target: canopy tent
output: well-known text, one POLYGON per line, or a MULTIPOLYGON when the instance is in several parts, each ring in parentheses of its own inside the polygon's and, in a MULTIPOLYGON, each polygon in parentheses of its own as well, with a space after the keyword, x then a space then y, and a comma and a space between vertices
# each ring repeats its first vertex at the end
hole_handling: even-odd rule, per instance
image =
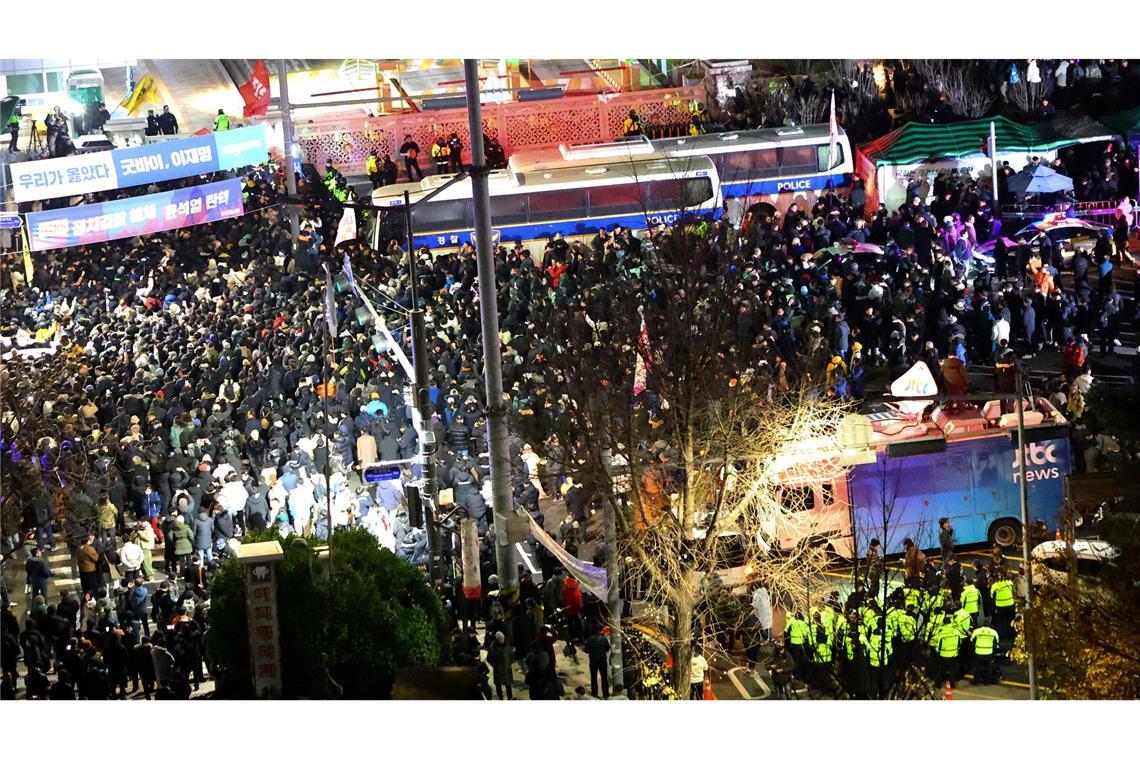
POLYGON ((1072 179, 1046 166, 1039 165, 1033 168, 1024 170, 1009 178, 1008 187, 1011 192, 1018 193, 1054 193, 1073 189, 1073 183, 1072 179))
POLYGON ((1058 149, 1081 143, 1113 139, 1114 132, 1079 112, 1065 112, 1049 122, 1022 124, 1001 116, 946 124, 908 123, 876 140, 858 147, 856 158, 856 171, 865 181, 869 208, 874 209, 880 201, 891 209, 905 202, 907 183, 916 178, 927 188, 931 178, 939 171, 956 168, 977 178, 992 171, 987 149, 991 122, 994 126, 998 161, 1008 161, 1016 170, 1025 166, 1033 155, 1040 156, 1042 163, 1052 162, 1058 149))
POLYGON ((994 124, 998 153, 1040 153, 1083 142, 1111 139, 1114 135, 1108 130, 1098 129, 1095 121, 1077 114, 1061 114, 1051 123, 1021 124, 1001 116, 973 120, 950 124, 927 124, 911 122, 859 148, 875 165, 904 164, 947 158, 961 158, 975 154, 986 155, 990 129, 990 123, 994 124))
POLYGON ((1140 106, 1131 109, 1101 118, 1102 122, 1119 134, 1124 136, 1134 145, 1140 145, 1140 106))

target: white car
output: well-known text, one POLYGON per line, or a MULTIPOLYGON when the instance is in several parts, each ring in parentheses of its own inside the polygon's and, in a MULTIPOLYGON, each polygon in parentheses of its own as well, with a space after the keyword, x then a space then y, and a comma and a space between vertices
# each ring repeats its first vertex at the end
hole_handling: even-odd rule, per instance
MULTIPOLYGON (((1004 236, 1012 254, 1014 246, 1009 243, 1023 241, 1031 247, 1040 246, 1042 237, 1048 236, 1054 247, 1060 250, 1066 268, 1070 266, 1072 259, 1078 249, 1091 254, 1102 231, 1111 235, 1112 227, 1079 219, 1054 215, 1043 220, 1031 223, 1011 236, 1004 236)), ((989 241, 978 246, 973 253, 973 260, 991 270, 994 266, 993 251, 996 241, 989 241)))
MULTIPOLYGON (((1046 585, 1065 584, 1068 580, 1068 542, 1061 540, 1044 541, 1032 549, 1031 556, 1034 585, 1046 585)), ((1072 550, 1075 555, 1078 577, 1083 586, 1095 585, 1102 573, 1111 566, 1119 554, 1119 550, 1107 541, 1078 539, 1072 542, 1072 550)))

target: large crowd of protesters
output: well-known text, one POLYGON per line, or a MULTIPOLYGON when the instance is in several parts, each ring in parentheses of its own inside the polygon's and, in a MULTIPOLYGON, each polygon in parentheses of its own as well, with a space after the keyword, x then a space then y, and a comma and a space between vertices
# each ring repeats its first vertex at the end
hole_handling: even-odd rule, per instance
MULTIPOLYGON (((4 696, 17 693, 17 659, 21 657, 27 697, 112 699, 141 688, 147 696, 186 697, 203 681, 210 577, 245 531, 269 529, 324 538, 328 527, 364 526, 386 547, 418 565, 427 562, 426 536, 409 522, 401 481, 365 486, 360 468, 375 461, 411 458, 418 445, 404 401, 402 369, 372 344, 373 329, 343 294, 337 309, 338 333, 326 369, 322 347, 325 301, 323 261, 338 272, 344 255, 377 307, 401 311, 411 305, 405 252, 394 239, 375 250, 355 239, 332 250, 345 189, 331 166, 323 184, 313 171, 300 179, 306 201, 295 251, 291 245, 282 174, 269 165, 246 174, 246 216, 145 238, 90 245, 38 255, 30 282, 16 260, 2 263, 7 382, 19 384, 21 362, 65 361, 69 370, 43 412, 60 432, 27 451, 4 445, 4 464, 35 473, 67 457, 85 457, 89 473, 80 487, 63 489, 49 483, 31 503, 20 530, 5 535, 5 552, 21 546, 28 573, 29 604, 23 622, 10 612, 4 590, 4 696), (81 582, 79 593, 48 594, 46 552, 66 543, 81 582), (58 336, 54 352, 31 358, 21 352, 45 347, 58 336)), ((732 265, 745 273, 734 329, 761 386, 780 391, 807 377, 833 396, 863 397, 869 370, 888 370, 892 378, 922 360, 948 392, 963 391, 970 365, 1015 364, 1043 350, 1060 353, 1065 370, 1047 389, 1078 424, 1079 469, 1096 469, 1102 459, 1094 430, 1082 425, 1083 401, 1091 386, 1090 343, 1111 354, 1136 307, 1115 289, 1129 229, 1122 213, 1123 238, 1105 234, 1091 256, 1079 251, 1067 265, 1059 249, 996 245, 993 272, 976 264, 973 249, 998 234, 987 187, 952 174, 939 178, 931 204, 914 194, 901 209, 867 208, 862 184, 777 215, 728 198, 721 218, 699 228, 609 229, 583 241, 550 240, 541 250, 503 246, 496 260, 505 386, 515 412, 550 404, 542 369, 548 347, 533 328, 553 305, 581 302, 594 320, 606 320, 605 281, 638 276, 662 235, 687 234, 709 251, 707 278, 732 265), (882 256, 833 251, 842 240, 880 245, 882 256)), ((489 518, 482 366, 474 249, 466 243, 458 251, 416 251, 428 315, 430 378, 441 485, 484 531, 489 518)), ((509 686, 512 661, 519 660, 534 699, 556 697, 553 643, 560 634, 585 647, 592 664, 605 642, 574 581, 558 574, 556 560, 540 550, 545 589, 525 577, 522 596, 528 612, 505 623, 495 601, 490 542, 484 552, 485 605, 473 610, 456 588, 441 589, 457 622, 456 653, 478 659, 470 620, 486 620, 488 658, 496 684, 509 686)), ((540 497, 561 500, 568 515, 561 526, 547 526, 573 553, 586 542, 592 496, 564 475, 578 442, 526 441, 512 434, 515 500, 537 516, 540 497)), ((1105 155, 1120 173, 1116 194, 1135 193, 1135 156, 1105 155)))

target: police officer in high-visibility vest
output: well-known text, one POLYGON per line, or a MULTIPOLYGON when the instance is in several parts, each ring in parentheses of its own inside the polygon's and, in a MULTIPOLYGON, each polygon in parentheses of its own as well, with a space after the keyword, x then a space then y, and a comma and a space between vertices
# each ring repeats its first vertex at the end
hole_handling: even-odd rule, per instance
POLYGON ((802 679, 806 674, 806 656, 805 647, 808 635, 808 623, 794 612, 789 612, 786 621, 784 637, 787 648, 795 663, 797 673, 802 679))
POLYGON ((952 686, 957 679, 959 671, 959 659, 961 648, 961 637, 957 628, 951 621, 941 625, 937 632, 933 643, 936 655, 936 665, 934 669, 934 680, 939 683, 949 681, 952 686))
POLYGON ((854 698, 867 698, 867 670, 866 641, 858 613, 854 610, 849 610, 843 629, 843 659, 842 678, 845 691, 854 698))
POLYGON ((812 623, 808 628, 808 643, 811 666, 809 670, 810 676, 810 683, 817 689, 824 692, 831 692, 831 671, 833 663, 833 653, 830 634, 819 613, 815 613, 812 623))
POLYGON ((874 629, 865 637, 871 692, 880 698, 884 698, 893 685, 893 674, 889 666, 892 653, 890 641, 880 630, 874 629))
POLYGON ((230 130, 230 121, 228 115, 224 113, 224 109, 218 109, 218 113, 215 119, 214 126, 214 132, 230 130))
POLYGON ((626 136, 636 136, 642 134, 642 125, 639 117, 635 110, 630 110, 628 116, 623 123, 623 134, 626 136))
POLYGON ((978 625, 978 618, 981 608, 981 592, 975 584, 972 578, 968 577, 959 596, 959 602, 961 606, 970 616, 972 626, 978 625))
POLYGON ((959 677, 968 671, 971 662, 972 648, 970 634, 973 627, 970 614, 962 607, 955 605, 952 601, 948 601, 947 605, 949 621, 958 633, 961 641, 960 663, 961 669, 957 675, 959 677))
POLYGON ((372 151, 366 161, 365 166, 366 172, 372 184, 373 189, 379 188, 383 183, 380 168, 380 163, 376 151, 372 151))
POLYGON ((997 682, 997 674, 995 668, 995 658, 998 653, 998 633, 995 629, 988 626, 982 626, 975 629, 971 634, 973 649, 973 672, 975 685, 993 684, 997 682))
POLYGON ((432 144, 430 152, 435 165, 437 174, 445 174, 449 172, 450 151, 445 138, 441 136, 432 144))
POLYGON ((1012 622, 1014 615, 1014 583, 1003 570, 1001 575, 991 584, 990 591, 994 606, 993 626, 998 632, 1002 640, 1009 640, 1013 638, 1012 622))

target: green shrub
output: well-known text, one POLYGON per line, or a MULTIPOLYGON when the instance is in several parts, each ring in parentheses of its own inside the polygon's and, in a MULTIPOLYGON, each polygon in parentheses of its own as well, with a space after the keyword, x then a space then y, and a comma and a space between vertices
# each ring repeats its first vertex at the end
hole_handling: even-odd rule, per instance
MULTIPOLYGON (((441 602, 421 572, 379 545, 364 529, 336 532, 332 543, 334 563, 332 581, 325 580, 310 551, 293 536, 282 541, 285 556, 278 565, 277 594, 284 698, 321 698, 325 681, 321 667, 321 654, 327 655, 330 674, 344 689, 344 698, 389 699, 396 670, 404 666, 435 666, 448 663, 449 633, 441 602)), ((211 586, 212 598, 208 650, 220 697, 252 698, 243 567, 234 559, 223 565, 211 586)), ((274 532, 247 536, 246 542, 281 539, 274 532)))

